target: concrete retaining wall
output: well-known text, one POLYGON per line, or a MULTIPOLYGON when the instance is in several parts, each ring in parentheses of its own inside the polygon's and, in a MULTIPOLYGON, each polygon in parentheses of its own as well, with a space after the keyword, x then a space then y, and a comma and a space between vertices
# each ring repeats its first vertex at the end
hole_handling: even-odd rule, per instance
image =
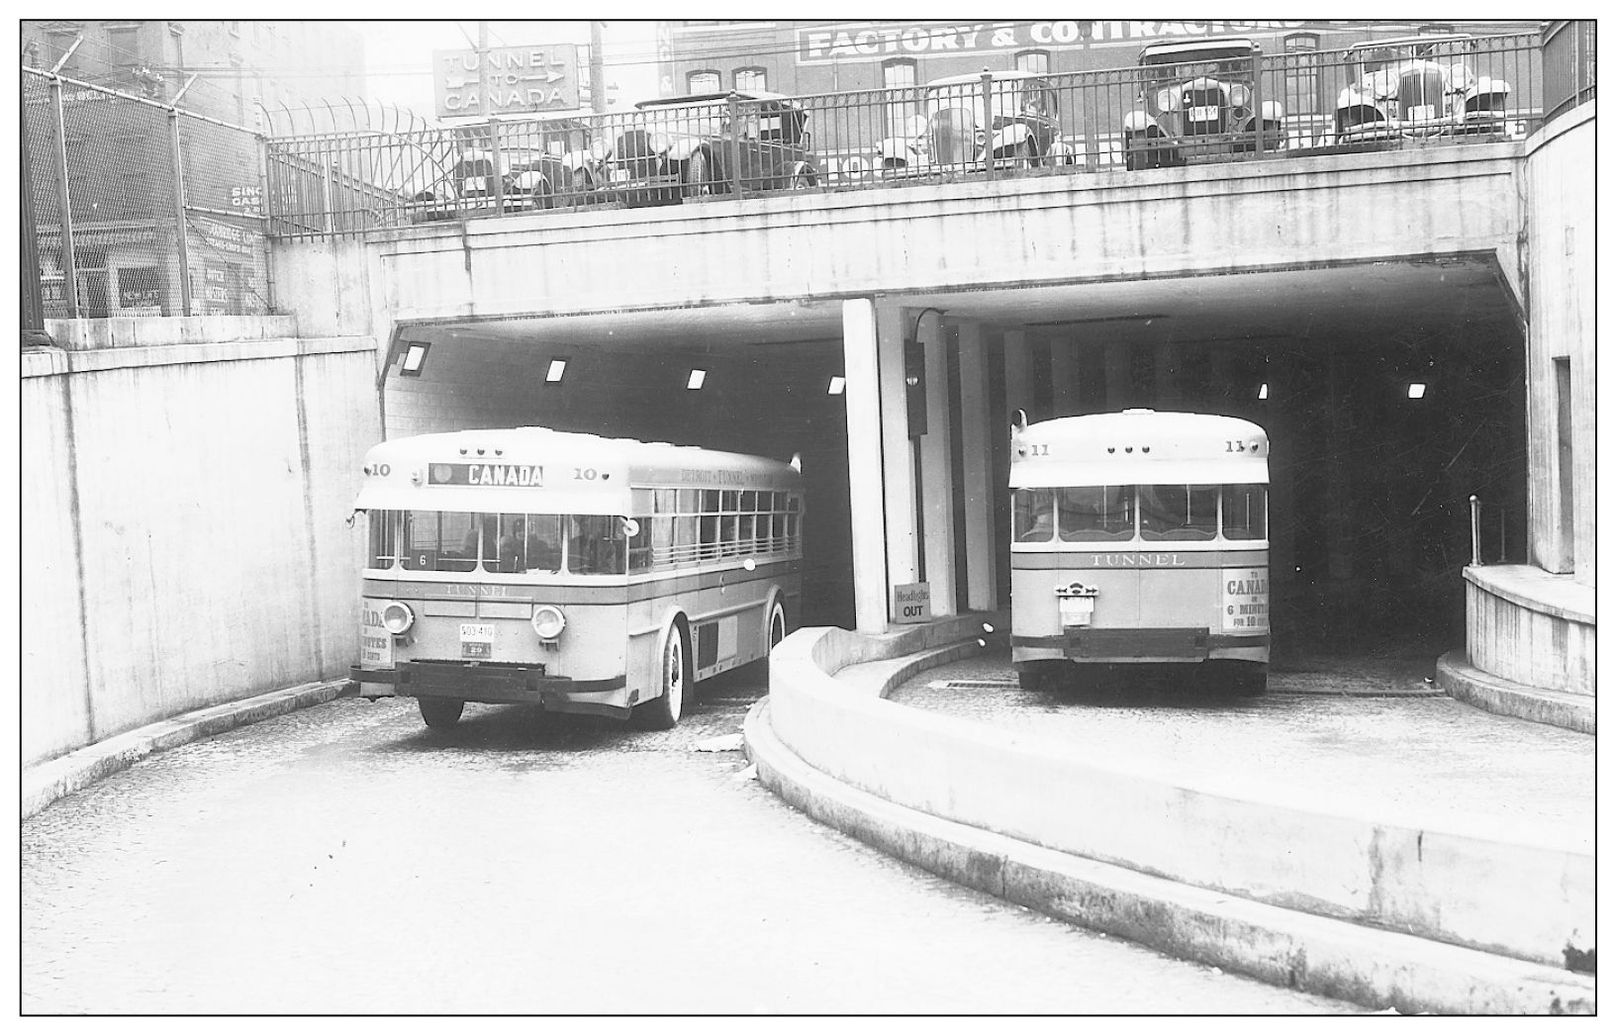
POLYGON ((1490 674, 1534 688, 1590 696, 1595 693, 1595 660, 1596 632, 1593 588, 1579 583, 1569 575, 1553 575, 1529 566, 1466 567, 1467 629, 1467 658, 1471 665, 1490 674))
POLYGON ((21 451, 23 476, 22 761, 25 766, 169 716, 305 682, 342 677, 353 660, 362 531, 345 524, 362 454, 380 435, 374 338, 264 338, 230 318, 196 318, 184 326, 46 324, 76 348, 36 350, 23 354, 21 451), (173 344, 139 345, 167 333, 173 344), (211 334, 245 340, 205 341, 211 334))
MULTIPOLYGON (((917 633, 879 640, 831 628, 809 628, 795 633, 771 655, 770 715, 778 738, 808 765, 864 792, 911 809, 1051 849, 1262 902, 1559 966, 1567 944, 1582 950, 1594 946, 1593 852, 1551 850, 1503 836, 1477 838, 1358 818, 1194 789, 1147 768, 1095 765, 1055 742, 887 703, 831 678, 837 668, 862 659, 890 657, 926 644, 917 633)), ((974 622, 961 620, 957 631, 974 630, 974 622)))

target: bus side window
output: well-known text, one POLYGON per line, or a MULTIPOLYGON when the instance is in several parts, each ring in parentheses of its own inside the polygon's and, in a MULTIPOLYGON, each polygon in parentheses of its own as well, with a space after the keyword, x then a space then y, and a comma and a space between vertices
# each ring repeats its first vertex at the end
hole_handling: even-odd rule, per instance
POLYGON ((1222 524, 1223 536, 1229 540, 1260 540, 1266 538, 1266 487, 1260 484, 1241 484, 1237 485, 1224 485, 1222 489, 1222 524))
POLYGON ((1013 522, 1015 526, 1015 540, 1019 542, 1042 542, 1052 540, 1054 535, 1054 505, 1052 489, 1018 489, 1015 494, 1013 509, 1013 522))
POLYGON ((630 572, 651 570, 655 552, 654 543, 653 518, 642 516, 633 518, 638 527, 638 533, 629 539, 628 564, 630 572))

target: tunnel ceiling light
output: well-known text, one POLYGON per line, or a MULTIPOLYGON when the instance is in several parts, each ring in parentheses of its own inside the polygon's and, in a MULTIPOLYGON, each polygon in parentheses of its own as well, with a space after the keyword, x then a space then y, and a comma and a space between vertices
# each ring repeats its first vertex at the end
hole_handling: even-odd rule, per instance
POLYGON ((832 376, 829 381, 828 390, 828 395, 842 395, 845 390, 845 377, 841 376, 832 376))
POLYGON ((706 370, 699 368, 691 369, 687 383, 687 390, 699 390, 703 388, 706 375, 706 370))
POLYGON ((1407 392, 1408 399, 1421 399, 1425 396, 1427 384, 1420 382, 1414 382, 1409 384, 1407 392))
POLYGON ((1260 400, 1267 400, 1269 397, 1269 387, 1267 383, 1262 383, 1257 397, 1260 400))
POLYGON ((430 347, 430 343, 418 342, 410 342, 405 352, 400 371, 404 375, 417 376, 421 373, 425 358, 430 347))
POLYGON ((567 366, 567 360, 557 358, 550 361, 545 380, 548 383, 559 383, 561 382, 567 366))

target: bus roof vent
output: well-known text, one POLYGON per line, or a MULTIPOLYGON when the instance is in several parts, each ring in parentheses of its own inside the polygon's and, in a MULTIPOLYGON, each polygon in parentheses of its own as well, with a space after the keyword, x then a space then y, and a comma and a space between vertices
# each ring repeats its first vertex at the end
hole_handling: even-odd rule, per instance
POLYGON ((1144 415, 1153 414, 1155 411, 1149 408, 1132 408, 1122 411, 1124 415, 1144 415))

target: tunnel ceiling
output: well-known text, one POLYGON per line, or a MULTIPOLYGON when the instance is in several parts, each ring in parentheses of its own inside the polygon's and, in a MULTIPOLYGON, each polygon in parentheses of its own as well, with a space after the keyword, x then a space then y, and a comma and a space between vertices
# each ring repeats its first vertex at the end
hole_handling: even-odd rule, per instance
MULTIPOLYGON (((890 295, 908 308, 936 307, 951 316, 983 321, 993 330, 1025 329, 1031 332, 1157 343, 1325 338, 1334 343, 1491 331, 1513 324, 1513 310, 1491 257, 1462 260, 1366 263, 1348 266, 1178 278, 890 295)), ((564 345, 628 352, 670 352, 839 340, 841 333, 840 297, 763 303, 413 324, 405 326, 406 337, 429 342, 442 338, 564 345)))

